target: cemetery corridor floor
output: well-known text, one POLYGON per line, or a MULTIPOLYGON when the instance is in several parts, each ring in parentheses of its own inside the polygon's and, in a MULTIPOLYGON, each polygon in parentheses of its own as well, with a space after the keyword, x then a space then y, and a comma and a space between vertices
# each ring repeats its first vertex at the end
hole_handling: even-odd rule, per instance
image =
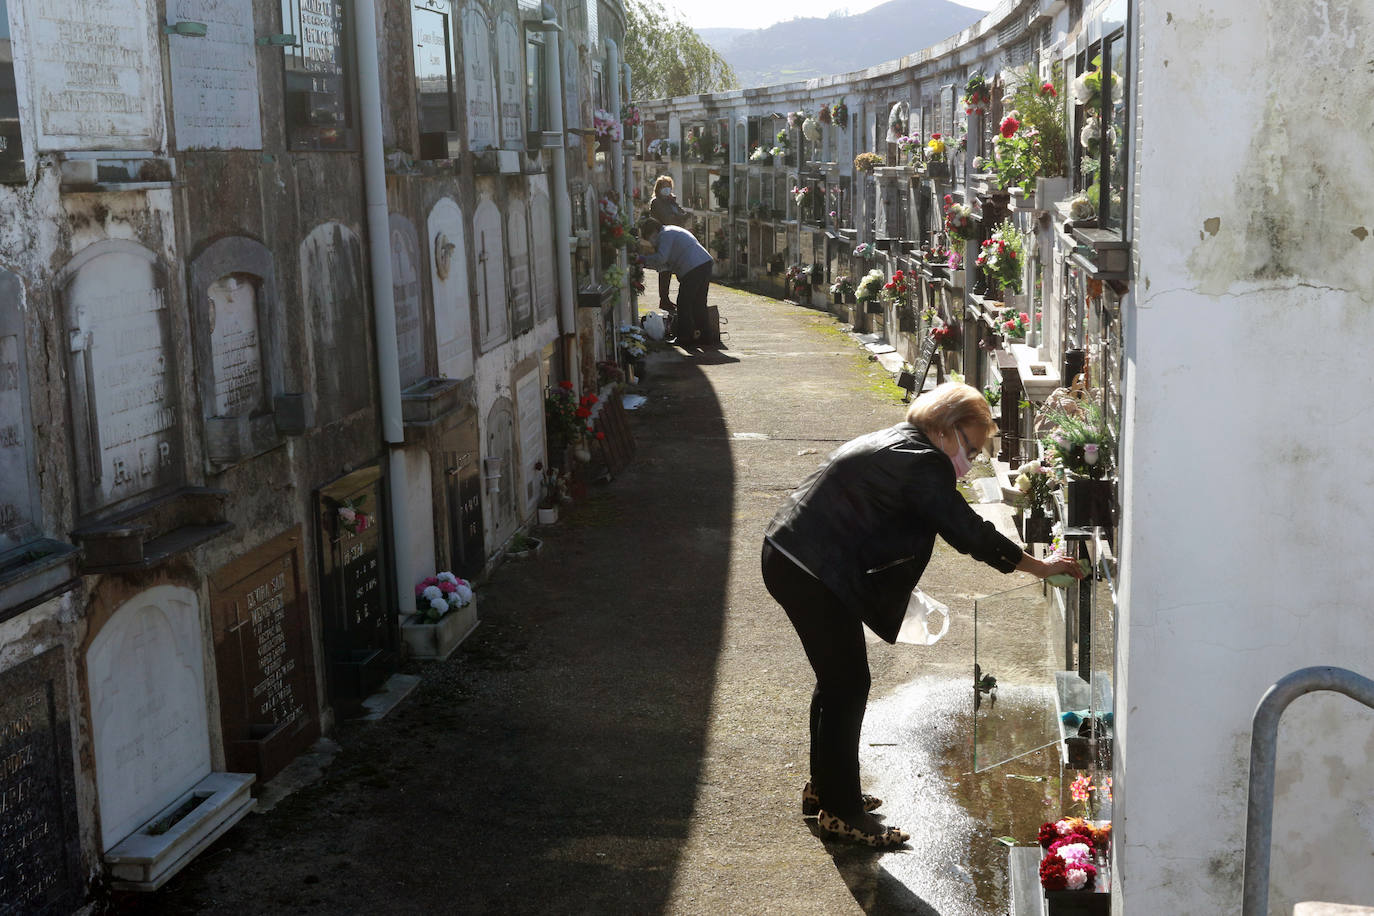
POLYGON ((385 720, 343 723, 334 730, 340 751, 321 779, 236 827, 155 895, 110 895, 100 909, 124 913, 802 914, 905 913, 981 916, 1005 910, 998 834, 1034 832, 1058 783, 970 775, 970 725, 965 683, 972 661, 972 599, 1029 580, 1001 575, 940 545, 922 585, 955 612, 949 637, 929 650, 871 644, 872 698, 861 749, 866 789, 887 799, 888 820, 914 832, 912 848, 883 855, 818 839, 798 808, 806 770, 806 724, 812 677, 795 635, 757 574, 761 532, 781 500, 838 442, 901 420, 906 408, 887 374, 826 314, 715 285, 710 298, 729 320, 726 347, 690 355, 668 348, 652 351, 640 391, 649 400, 629 417, 639 450, 628 470, 565 508, 536 559, 503 563, 479 589, 482 624, 446 663, 410 663, 422 683, 385 720))

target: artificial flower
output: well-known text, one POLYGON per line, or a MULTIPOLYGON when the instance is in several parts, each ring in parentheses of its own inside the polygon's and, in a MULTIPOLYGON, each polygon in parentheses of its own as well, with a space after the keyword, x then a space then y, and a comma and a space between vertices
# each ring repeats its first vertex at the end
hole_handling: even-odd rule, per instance
POLYGON ((1009 138, 1013 136, 1020 127, 1020 121, 1013 115, 1009 115, 1001 122, 1000 131, 1002 137, 1009 138))

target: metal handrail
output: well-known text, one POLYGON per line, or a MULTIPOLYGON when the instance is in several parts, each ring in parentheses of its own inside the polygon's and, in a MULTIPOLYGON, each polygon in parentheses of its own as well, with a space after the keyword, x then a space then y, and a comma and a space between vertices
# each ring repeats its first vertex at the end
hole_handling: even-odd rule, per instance
POLYGON ((1267 916, 1276 757, 1279 721, 1286 708, 1297 698, 1308 693, 1325 690, 1341 693, 1374 709, 1374 681, 1343 668, 1315 666, 1293 671, 1271 686, 1260 701, 1253 716, 1246 835, 1242 916, 1267 916))

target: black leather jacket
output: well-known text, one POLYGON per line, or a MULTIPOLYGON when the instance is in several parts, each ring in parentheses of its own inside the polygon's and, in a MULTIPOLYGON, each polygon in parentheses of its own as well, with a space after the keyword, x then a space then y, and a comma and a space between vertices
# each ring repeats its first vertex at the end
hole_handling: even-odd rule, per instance
POLYGON ((791 493, 768 527, 766 537, 809 570, 885 642, 895 642, 911 594, 930 559, 937 533, 955 548, 1005 573, 1013 571, 1024 551, 975 512, 958 491, 952 461, 915 426, 903 423, 852 440, 835 451, 827 462, 791 493))

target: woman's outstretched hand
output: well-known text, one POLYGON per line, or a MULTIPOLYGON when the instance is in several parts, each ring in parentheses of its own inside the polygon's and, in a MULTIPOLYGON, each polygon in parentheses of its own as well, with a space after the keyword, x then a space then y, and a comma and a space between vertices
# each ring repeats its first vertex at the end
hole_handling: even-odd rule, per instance
POLYGON ((1066 556, 1052 557, 1043 560, 1024 554, 1022 559, 1016 567, 1017 571, 1028 572, 1042 579, 1057 575, 1068 575, 1075 579, 1082 579, 1084 575, 1078 559, 1066 556))

